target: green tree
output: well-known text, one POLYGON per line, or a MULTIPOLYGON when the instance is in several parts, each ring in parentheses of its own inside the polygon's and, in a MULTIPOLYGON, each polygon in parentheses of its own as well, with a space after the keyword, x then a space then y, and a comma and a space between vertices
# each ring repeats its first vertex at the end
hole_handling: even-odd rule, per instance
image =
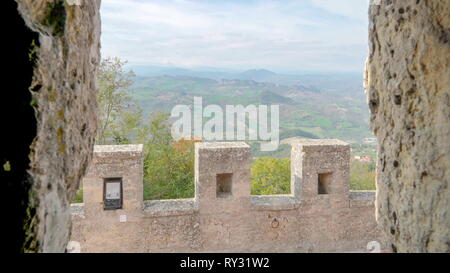
POLYGON ((110 124, 109 133, 111 136, 110 142, 114 144, 123 144, 140 143, 144 143, 146 139, 146 134, 145 136, 147 130, 143 120, 142 109, 138 105, 134 104, 128 104, 123 110, 121 114, 115 121, 115 122, 110 124))
POLYGON ((251 194, 256 195, 286 194, 290 193, 290 158, 284 158, 280 159, 267 157, 262 157, 256 159, 252 166, 251 171, 251 194))
POLYGON ((190 198, 194 197, 194 151, 195 141, 186 140, 174 141, 171 136, 170 129, 170 125, 168 121, 169 115, 162 113, 156 113, 150 123, 147 129, 148 139, 145 145, 145 158, 144 162, 145 166, 144 179, 144 199, 167 199, 190 198))
POLYGON ((101 61, 97 80, 98 84, 97 100, 99 108, 98 118, 99 122, 97 140, 97 144, 121 144, 130 143, 130 139, 133 135, 133 129, 136 130, 142 118, 142 112, 137 105, 132 100, 129 93, 129 89, 133 82, 134 73, 131 71, 125 72, 124 67, 127 61, 123 61, 118 58, 106 58, 101 61))

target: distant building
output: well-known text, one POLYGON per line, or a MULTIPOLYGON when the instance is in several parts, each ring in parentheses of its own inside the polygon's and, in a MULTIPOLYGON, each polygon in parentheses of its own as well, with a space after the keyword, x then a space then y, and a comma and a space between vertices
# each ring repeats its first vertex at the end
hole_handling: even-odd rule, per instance
POLYGON ((372 137, 368 138, 364 138, 363 141, 365 143, 376 143, 377 139, 378 138, 372 137))
POLYGON ((351 159, 353 160, 361 162, 372 162, 373 160, 371 156, 355 156, 351 159))

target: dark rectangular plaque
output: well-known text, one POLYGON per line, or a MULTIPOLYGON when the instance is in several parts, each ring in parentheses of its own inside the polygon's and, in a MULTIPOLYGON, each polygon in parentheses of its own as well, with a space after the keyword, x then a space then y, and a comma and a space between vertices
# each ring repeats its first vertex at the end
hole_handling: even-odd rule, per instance
POLYGON ((108 178, 104 179, 104 195, 103 193, 104 201, 104 209, 107 210, 122 209, 122 196, 123 192, 122 187, 122 178, 108 178))

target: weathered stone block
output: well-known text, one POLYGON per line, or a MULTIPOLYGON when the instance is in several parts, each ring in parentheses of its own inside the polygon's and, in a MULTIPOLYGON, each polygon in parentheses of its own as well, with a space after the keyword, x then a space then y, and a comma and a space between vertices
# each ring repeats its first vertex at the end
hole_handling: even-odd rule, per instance
POLYGON ((346 143, 339 140, 301 140, 293 143, 291 158, 291 168, 292 180, 291 185, 293 194, 300 200, 308 202, 308 200, 313 199, 318 201, 322 200, 325 202, 337 202, 348 199, 349 183, 349 178, 350 146, 346 143))
POLYGON ((122 190, 123 206, 119 213, 124 214, 138 212, 142 212, 143 208, 143 144, 138 145, 103 145, 94 147, 94 156, 83 183, 83 191, 85 207, 85 211, 87 218, 93 215, 110 214, 113 212, 104 211, 104 187, 105 179, 114 178, 120 178, 122 181, 122 190))
POLYGON ((240 142, 224 142, 222 143, 196 143, 195 174, 196 189, 195 198, 198 203, 200 213, 210 213, 220 211, 224 213, 237 213, 250 209, 250 176, 251 154, 250 148, 247 144, 240 142), (227 182, 226 189, 221 189, 227 182))

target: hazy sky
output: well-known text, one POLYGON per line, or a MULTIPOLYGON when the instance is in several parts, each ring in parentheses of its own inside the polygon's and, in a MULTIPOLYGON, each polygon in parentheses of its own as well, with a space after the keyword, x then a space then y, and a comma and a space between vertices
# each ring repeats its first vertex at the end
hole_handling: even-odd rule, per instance
POLYGON ((225 1, 213 0, 103 0, 101 9, 102 21, 102 53, 104 57, 115 56, 128 60, 131 65, 163 65, 189 68, 196 67, 218 67, 240 69, 266 68, 278 72, 303 71, 362 71, 367 52, 368 0, 299 0, 295 1, 279 0, 229 0, 225 1))

